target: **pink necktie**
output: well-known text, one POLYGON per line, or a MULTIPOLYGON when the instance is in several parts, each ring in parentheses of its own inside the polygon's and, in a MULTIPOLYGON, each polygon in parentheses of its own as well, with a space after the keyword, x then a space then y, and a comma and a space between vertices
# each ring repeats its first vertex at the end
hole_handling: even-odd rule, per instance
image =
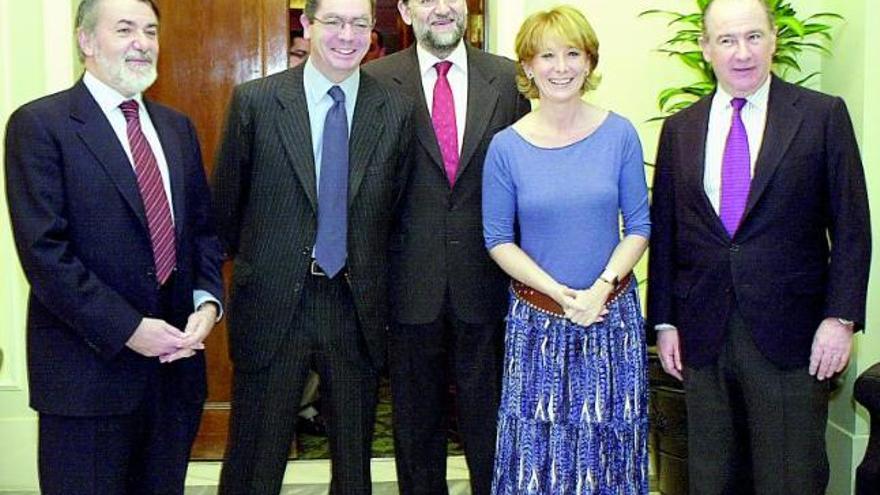
POLYGON ((452 65, 450 61, 441 61, 434 65, 438 76, 433 90, 432 121, 436 136, 443 160, 445 169, 450 186, 454 186, 459 164, 458 140, 454 99, 447 75, 452 65))
POLYGON ((141 128, 138 112, 138 101, 128 100, 120 104, 127 123, 127 133, 131 150, 138 185, 144 205, 151 241, 157 278, 160 284, 164 284, 171 274, 176 262, 175 235, 169 205, 156 159, 141 128))
POLYGON ((741 221, 747 202, 750 186, 750 155, 748 137, 741 116, 741 111, 746 102, 745 98, 732 98, 731 103, 733 110, 730 129, 727 138, 722 161, 721 193, 719 215, 730 237, 733 237, 741 221))

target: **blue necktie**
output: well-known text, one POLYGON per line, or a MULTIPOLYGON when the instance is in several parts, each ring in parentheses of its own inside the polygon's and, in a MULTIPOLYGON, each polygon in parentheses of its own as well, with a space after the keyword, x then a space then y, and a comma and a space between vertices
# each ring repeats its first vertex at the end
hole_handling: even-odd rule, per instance
POLYGON ((349 144, 347 118, 345 104, 345 93, 337 86, 332 86, 328 92, 334 102, 326 116, 323 133, 321 169, 318 193, 318 230, 315 248, 315 258, 318 264, 330 278, 334 277, 344 266, 346 258, 347 226, 347 205, 349 158, 349 144))

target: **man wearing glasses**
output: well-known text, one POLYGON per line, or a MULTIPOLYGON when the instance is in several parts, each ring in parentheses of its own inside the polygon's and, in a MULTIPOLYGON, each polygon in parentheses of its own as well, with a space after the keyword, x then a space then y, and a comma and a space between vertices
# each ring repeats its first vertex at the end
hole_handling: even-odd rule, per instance
POLYGON ((487 495, 491 488, 497 413, 500 394, 501 345, 509 279, 490 259, 484 247, 481 214, 482 167, 493 134, 510 125, 530 109, 527 101, 516 91, 514 62, 471 47, 463 39, 468 12, 466 0, 399 0, 398 9, 404 22, 412 26, 417 43, 412 47, 368 64, 364 70, 414 99, 412 169, 392 239, 392 316, 390 366, 394 416, 396 464, 402 494, 446 494, 447 411, 452 409, 448 392, 450 383, 456 385, 455 411, 469 469, 473 495, 487 495))
POLYGON ((331 494, 370 494, 370 448, 376 403, 377 375, 385 360, 386 256, 391 214, 402 187, 411 107, 409 102, 358 69, 369 46, 375 11, 375 0, 307 0, 301 20, 312 50, 306 63, 282 73, 240 85, 234 92, 214 176, 215 205, 220 235, 234 267, 229 312, 229 343, 234 369, 229 446, 221 477, 220 494, 276 494, 280 491, 305 379, 311 367, 320 375, 320 393, 325 407, 332 466, 331 494))

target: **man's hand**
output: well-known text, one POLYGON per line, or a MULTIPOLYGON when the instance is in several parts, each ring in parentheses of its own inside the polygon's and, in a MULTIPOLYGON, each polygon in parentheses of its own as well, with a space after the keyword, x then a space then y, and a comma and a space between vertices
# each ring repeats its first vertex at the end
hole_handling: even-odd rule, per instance
POLYGON ((680 340, 678 330, 671 329, 657 331, 657 351, 659 355, 662 366, 665 372, 681 381, 683 380, 680 346, 680 340))
POLYGON ((853 327, 840 322, 837 318, 829 317, 822 321, 815 334, 812 346, 809 369, 809 373, 819 380, 824 380, 841 371, 847 366, 851 350, 853 334, 853 327))
POLYGON ((184 337, 181 343, 181 347, 172 353, 167 354, 160 356, 160 361, 164 363, 169 363, 182 358, 187 358, 193 356, 197 350, 204 349, 203 341, 209 334, 213 328, 217 318, 218 311, 217 306, 213 303, 209 302, 200 306, 200 308, 189 316, 184 332, 184 337))
POLYGON ((178 329, 162 320, 151 318, 143 318, 138 326, 132 335, 126 343, 127 347, 140 354, 147 357, 153 357, 165 355, 173 353, 182 347, 185 334, 178 329))

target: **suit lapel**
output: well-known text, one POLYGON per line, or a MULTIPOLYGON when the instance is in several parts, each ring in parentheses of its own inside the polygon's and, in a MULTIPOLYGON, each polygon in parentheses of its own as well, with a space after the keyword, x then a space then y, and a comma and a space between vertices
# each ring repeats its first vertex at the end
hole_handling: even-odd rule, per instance
POLYGON ((288 160, 301 183, 308 199, 314 210, 317 211, 317 190, 311 131, 306 98, 303 85, 303 65, 287 71, 285 80, 278 89, 277 96, 281 109, 276 114, 276 121, 275 125, 278 130, 283 147, 286 151, 288 160))
POLYGON ((715 225, 714 229, 720 233, 726 235, 724 228, 706 193, 704 184, 706 143, 710 110, 713 95, 709 95, 695 103, 689 110, 694 113, 687 124, 687 130, 682 135, 681 149, 685 151, 682 155, 690 157, 687 165, 682 168, 681 173, 691 197, 696 199, 698 209, 715 225))
POLYGON ((500 95, 494 88, 495 75, 490 74, 482 70, 481 57, 482 53, 466 44, 468 63, 468 99, 465 129, 460 156, 459 168, 457 172, 457 177, 461 176, 483 137, 494 112, 500 95))
POLYGON ((794 105, 797 96, 786 83, 772 75, 763 141, 755 165, 755 169, 743 218, 744 223, 750 212, 760 198, 779 166, 803 120, 803 115, 794 105))
POLYGON ((360 81, 349 141, 349 205, 352 203, 358 191, 371 156, 379 139, 383 135, 384 119, 380 118, 381 114, 381 108, 384 104, 383 94, 373 78, 362 71, 360 77, 360 81))
POLYGON ((167 165, 172 195, 171 201, 174 212, 176 234, 179 242, 186 215, 186 202, 184 178, 184 159, 182 155, 183 146, 180 140, 180 136, 171 131, 169 123, 165 121, 161 113, 156 112, 151 102, 143 100, 160 140, 167 165))
POLYGON ((415 95, 415 109, 413 119, 416 138, 441 172, 446 175, 441 152, 437 141, 428 107, 425 100, 420 67, 418 61, 416 48, 415 44, 406 49, 406 60, 407 66, 398 72, 399 76, 394 79, 402 85, 406 94, 415 95))
POLYGON ((100 107, 88 91, 81 79, 74 87, 71 108, 71 118, 81 124, 77 134, 114 182, 121 195, 145 228, 148 228, 143 204, 137 184, 137 180, 131 164, 117 136, 100 107))

